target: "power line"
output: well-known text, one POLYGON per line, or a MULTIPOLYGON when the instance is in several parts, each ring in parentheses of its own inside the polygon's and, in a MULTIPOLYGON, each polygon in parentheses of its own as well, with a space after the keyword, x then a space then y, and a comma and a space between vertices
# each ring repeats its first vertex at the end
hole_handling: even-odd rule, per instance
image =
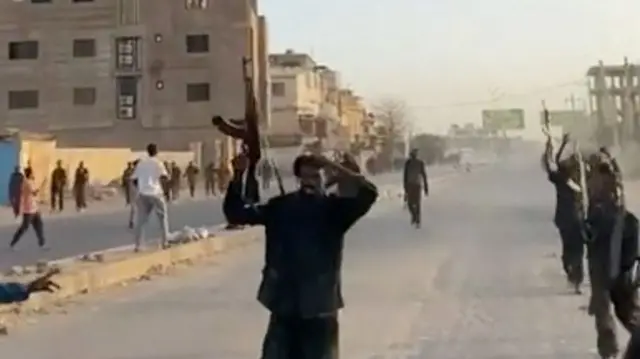
POLYGON ((532 90, 527 92, 514 94, 502 94, 494 99, 488 100, 483 100, 469 101, 437 105, 410 105, 411 108, 424 109, 432 109, 453 108, 474 106, 491 104, 507 98, 515 98, 528 97, 553 90, 573 86, 584 85, 586 80, 582 79, 580 80, 576 80, 538 88, 532 90))

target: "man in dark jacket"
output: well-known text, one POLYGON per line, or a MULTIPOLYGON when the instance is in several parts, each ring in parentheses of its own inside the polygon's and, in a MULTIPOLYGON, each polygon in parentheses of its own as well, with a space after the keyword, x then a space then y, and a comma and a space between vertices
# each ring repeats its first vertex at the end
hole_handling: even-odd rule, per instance
POLYGON ((62 166, 62 161, 58 160, 55 168, 52 172, 51 177, 51 186, 50 190, 51 202, 51 208, 52 212, 58 210, 56 211, 62 212, 64 208, 64 194, 67 184, 68 179, 66 170, 62 166))
POLYGON ((76 203, 76 210, 80 212, 85 210, 87 207, 87 200, 86 198, 87 186, 89 182, 89 173, 88 169, 84 166, 84 162, 80 161, 76 169, 74 177, 73 190, 76 203))
POLYGON ((589 235, 588 250, 589 273, 591 284, 591 295, 589 311, 595 318, 597 333, 597 345, 600 356, 604 359, 615 358, 619 351, 616 335, 616 324, 611 312, 611 306, 622 325, 632 334, 631 344, 640 341, 638 330, 640 322, 640 304, 638 300, 637 280, 633 279, 638 259, 638 219, 632 213, 620 206, 616 175, 609 164, 603 162, 596 165, 589 177, 589 207, 587 225, 589 235), (613 252, 615 245, 620 245, 619 250, 620 256, 614 260, 613 252), (622 225, 621 233, 617 234, 616 226, 622 225), (618 217, 623 220, 618 224, 618 217), (617 235, 622 238, 615 239, 617 235))
POLYGON ((17 283, 0 283, 0 304, 5 304, 26 301, 32 293, 41 292, 52 292, 55 290, 60 289, 60 286, 51 280, 53 276, 59 273, 59 270, 53 270, 27 284, 17 283))
POLYGON ((252 225, 265 225, 266 260, 257 299, 271 312, 270 319, 262 350, 262 359, 338 359, 338 311, 344 306, 341 291, 341 266, 344 235, 356 221, 367 213, 377 198, 377 188, 364 178, 322 157, 303 154, 294 161, 294 174, 299 179, 300 187, 298 191, 275 197, 263 205, 246 205, 242 198, 242 184, 241 175, 246 166, 246 161, 235 161, 236 174, 230 183, 226 194, 224 212, 234 222, 252 225), (325 196, 322 183, 321 168, 327 168, 359 179, 358 194, 353 197, 325 196))
POLYGON ((419 228, 421 224, 421 205, 422 193, 423 191, 428 196, 429 191, 427 178, 426 167, 423 161, 418 158, 418 153, 417 149, 412 149, 409 158, 405 163, 404 168, 403 181, 405 194, 405 198, 411 217, 411 224, 419 228))
POLYGON ((22 184, 24 176, 20 170, 20 166, 16 166, 13 173, 11 175, 9 182, 9 189, 8 187, 9 195, 9 200, 15 217, 18 217, 20 213, 20 203, 22 184))
MULTIPOLYGON (((586 241, 583 223, 584 213, 581 209, 581 190, 577 184, 578 161, 575 157, 565 160, 560 160, 563 152, 570 139, 566 134, 555 157, 558 169, 552 170, 550 156, 545 155, 543 165, 548 176, 548 180, 554 185, 556 193, 556 205, 554 217, 554 222, 559 232, 562 243, 562 265, 568 280, 577 294, 581 293, 580 287, 584 278, 584 249, 586 241)), ((545 153, 552 153, 551 142, 547 141, 545 153)))

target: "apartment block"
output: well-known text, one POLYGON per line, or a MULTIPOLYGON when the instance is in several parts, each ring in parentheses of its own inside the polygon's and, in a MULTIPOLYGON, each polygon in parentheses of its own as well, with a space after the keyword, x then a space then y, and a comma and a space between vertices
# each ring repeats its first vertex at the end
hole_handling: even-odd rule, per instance
POLYGON ((212 143, 219 147, 222 135, 210 125, 212 115, 236 118, 243 117, 244 103, 241 58, 247 55, 253 59, 251 70, 262 111, 265 115, 269 113, 269 92, 266 19, 258 14, 256 0, 23 0, 0 2, 0 98, 0 126, 55 134, 60 144, 70 146, 139 148, 152 141, 158 143, 163 149, 182 150, 197 142, 212 143))
POLYGON ((338 75, 327 67, 318 65, 309 55, 288 50, 284 53, 270 55, 269 59, 271 80, 271 120, 269 132, 272 136, 281 138, 306 137, 321 138, 326 139, 334 135, 340 123, 336 93, 338 75), (330 96, 333 90, 334 96, 330 96))

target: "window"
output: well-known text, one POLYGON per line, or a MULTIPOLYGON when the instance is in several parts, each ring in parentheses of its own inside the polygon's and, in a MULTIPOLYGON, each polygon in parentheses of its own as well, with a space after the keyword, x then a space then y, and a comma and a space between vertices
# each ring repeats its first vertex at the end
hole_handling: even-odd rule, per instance
POLYGON ((136 109, 137 101, 138 80, 134 77, 119 77, 117 80, 117 117, 120 119, 126 119, 128 120, 137 118, 137 113, 136 109))
POLYGON ((285 84, 281 82, 275 82, 271 84, 271 91, 273 96, 277 96, 280 97, 285 96, 285 92, 286 88, 285 89, 285 84))
POLYGON ((23 90, 19 91, 9 91, 8 98, 8 106, 10 110, 29 109, 35 109, 39 107, 39 92, 36 90, 23 90))
POLYGON ((23 41, 21 42, 10 42, 9 44, 8 55, 10 60, 18 60, 33 59, 37 59, 39 54, 39 43, 36 41, 23 41))
POLYGON ((206 9, 208 6, 208 1, 206 0, 185 0, 185 7, 190 10, 193 9, 206 9))
POLYGON ((187 84, 187 102, 206 102, 210 100, 210 85, 207 83, 197 83, 193 84, 187 84))
POLYGON ((94 0, 74 0, 71 2, 76 3, 85 3, 94 2, 94 0))
POLYGON ((83 88, 73 88, 73 101, 74 105, 79 106, 90 106, 96 103, 96 88, 81 87, 83 88))
POLYGON ((199 35, 187 35, 186 40, 187 53, 205 53, 209 52, 209 36, 206 34, 201 34, 199 35))
POLYGON ((96 56, 96 45, 94 39, 77 39, 73 41, 73 56, 76 58, 88 58, 96 56))
POLYGON ((31 3, 36 4, 48 3, 52 3, 52 0, 31 0, 31 3))
POLYGON ((117 0, 118 17, 118 21, 119 25, 124 26, 131 25, 135 25, 139 24, 140 20, 140 4, 139 0, 117 0))
POLYGON ((123 37, 116 39, 116 68, 120 70, 134 70, 138 69, 139 61, 139 37, 123 37))

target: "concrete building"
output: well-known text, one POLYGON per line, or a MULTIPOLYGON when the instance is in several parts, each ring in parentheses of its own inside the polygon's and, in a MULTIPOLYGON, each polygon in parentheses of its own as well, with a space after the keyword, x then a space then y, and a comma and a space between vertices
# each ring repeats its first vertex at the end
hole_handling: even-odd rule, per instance
POLYGON ((640 143, 640 67, 629 63, 625 60, 621 65, 605 65, 601 62, 596 66, 589 68, 587 72, 589 87, 589 109, 595 119, 596 127, 595 132, 598 145, 619 146, 628 143, 640 143))
POLYGON ((338 75, 325 66, 320 66, 308 55, 289 50, 284 53, 269 55, 271 83, 271 119, 269 131, 272 138, 280 138, 285 143, 287 138, 315 137, 326 138, 332 137, 340 124, 339 114, 337 108, 337 97, 330 98, 331 91, 335 91, 338 86, 338 75))
POLYGON ((18 0, 0 2, 0 67, 0 96, 4 97, 4 105, 0 106, 0 125, 20 129, 54 133, 62 146, 140 147, 151 141, 158 143, 162 149, 182 150, 197 142, 220 146, 222 136, 209 122, 214 114, 238 118, 244 114, 244 99, 241 60, 243 56, 251 56, 256 87, 263 114, 269 114, 267 60, 267 27, 265 18, 259 15, 256 0, 18 0))
POLYGON ((350 142, 358 142, 365 132, 364 130, 369 121, 369 117, 362 98, 356 95, 352 90, 346 89, 342 89, 339 93, 339 110, 341 117, 343 126, 346 127, 348 137, 350 142))

